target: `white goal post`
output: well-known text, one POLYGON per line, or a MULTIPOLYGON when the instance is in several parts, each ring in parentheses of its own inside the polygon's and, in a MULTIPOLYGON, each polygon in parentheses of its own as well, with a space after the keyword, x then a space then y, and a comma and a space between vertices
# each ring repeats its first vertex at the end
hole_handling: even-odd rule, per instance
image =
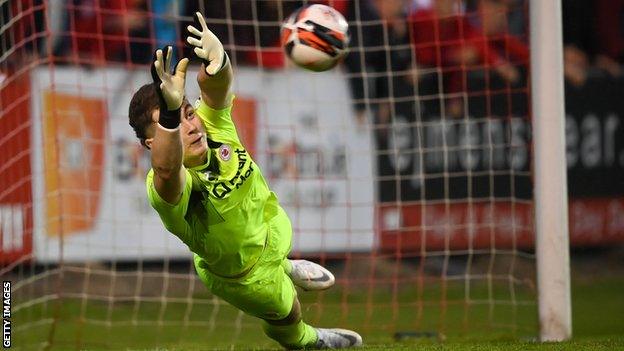
POLYGON ((562 40, 562 27, 561 0, 530 0, 530 33, 532 108, 534 155, 534 184, 537 274, 540 335, 541 341, 562 341, 570 338, 572 333, 569 263, 568 210, 565 139, 565 123, 562 40))

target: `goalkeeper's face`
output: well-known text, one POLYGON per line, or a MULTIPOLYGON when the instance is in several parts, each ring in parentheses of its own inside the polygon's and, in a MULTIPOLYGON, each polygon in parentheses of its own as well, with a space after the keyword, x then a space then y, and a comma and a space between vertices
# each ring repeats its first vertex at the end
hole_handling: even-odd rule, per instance
POLYGON ((180 131, 183 147, 184 160, 183 162, 186 167, 193 167, 201 165, 206 162, 208 147, 207 143, 206 132, 200 118, 196 115, 193 107, 185 100, 181 110, 181 118, 180 131))
MULTIPOLYGON (((200 119, 196 114, 192 106, 186 100, 180 110, 181 116, 180 131, 180 135, 183 147, 183 163, 185 167, 194 167, 199 166, 205 163, 208 149, 206 133, 203 125, 200 119)), ((159 119, 159 109, 152 110, 152 124, 151 131, 148 129, 147 135, 152 135, 146 139, 145 144, 150 149, 153 141, 154 129, 159 119)))

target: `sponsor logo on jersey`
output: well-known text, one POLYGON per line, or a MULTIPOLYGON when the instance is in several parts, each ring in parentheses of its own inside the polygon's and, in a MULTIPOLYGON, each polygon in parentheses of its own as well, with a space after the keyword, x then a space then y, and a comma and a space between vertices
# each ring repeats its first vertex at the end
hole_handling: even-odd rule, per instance
MULTIPOLYGON (((244 184, 247 179, 249 179, 254 171, 253 163, 249 157, 245 149, 237 149, 234 151, 237 155, 238 161, 238 168, 236 174, 228 181, 215 183, 212 189, 212 193, 217 199, 222 199, 234 189, 239 189, 244 184)), ((228 150, 231 150, 228 145, 228 150)), ((219 152, 220 156, 221 152, 219 152)))
POLYGON ((229 161, 231 158, 232 152, 231 147, 227 144, 222 144, 219 148, 218 152, 221 159, 221 160, 225 161, 229 161))

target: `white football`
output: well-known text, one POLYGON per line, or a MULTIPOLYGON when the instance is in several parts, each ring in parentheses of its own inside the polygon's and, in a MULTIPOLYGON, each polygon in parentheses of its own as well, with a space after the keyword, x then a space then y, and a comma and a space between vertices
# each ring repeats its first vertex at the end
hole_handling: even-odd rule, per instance
POLYGON ((297 65, 306 69, 318 72, 325 71, 334 67, 345 57, 348 51, 349 36, 347 22, 340 12, 329 6, 318 4, 312 4, 301 8, 296 11, 282 24, 281 33, 281 43, 288 58, 297 65))

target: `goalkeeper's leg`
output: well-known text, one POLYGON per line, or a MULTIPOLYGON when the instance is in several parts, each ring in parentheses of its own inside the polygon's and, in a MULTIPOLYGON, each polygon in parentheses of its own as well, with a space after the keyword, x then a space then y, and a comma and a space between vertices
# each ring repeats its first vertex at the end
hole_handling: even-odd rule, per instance
POLYGON ((342 329, 334 329, 314 328, 302 321, 300 303, 295 296, 290 314, 285 318, 281 320, 264 320, 263 327, 265 334, 285 347, 289 349, 306 349, 345 348, 362 345, 362 339, 360 335, 353 331, 342 329))
POLYGON ((265 319, 263 323, 263 329, 266 335, 279 343, 283 346, 290 349, 315 348, 318 340, 316 330, 308 324, 304 323, 301 317, 301 312, 300 303, 295 296, 290 314, 286 318, 279 320, 271 320, 265 319))
POLYGON ((244 277, 235 280, 221 278, 213 275, 209 270, 206 262, 199 255, 194 255, 195 266, 199 276, 206 286, 213 293, 234 306, 251 315, 263 319, 263 329, 268 336, 287 348, 295 349, 310 348, 341 348, 360 345, 363 341, 357 333, 341 329, 325 329, 313 328, 302 321, 300 305, 297 298, 297 294, 291 278, 293 267, 284 264, 291 245, 292 228, 289 219, 283 210, 279 209, 279 213, 269 221, 268 243, 263 253, 249 273, 244 277))

